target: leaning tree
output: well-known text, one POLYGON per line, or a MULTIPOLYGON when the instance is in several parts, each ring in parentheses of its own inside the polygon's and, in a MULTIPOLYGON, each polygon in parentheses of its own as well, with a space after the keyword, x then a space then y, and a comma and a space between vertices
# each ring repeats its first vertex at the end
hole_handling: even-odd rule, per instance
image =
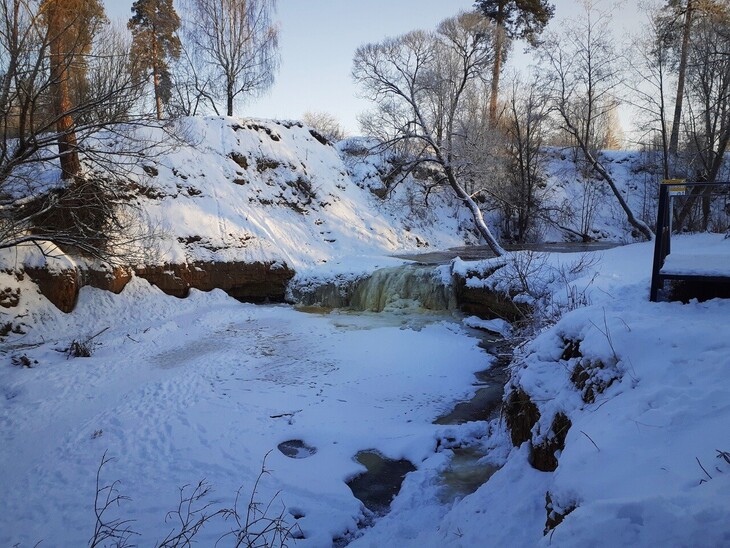
POLYGON ((653 232, 646 223, 635 215, 611 174, 601 160, 600 149, 604 144, 606 123, 618 105, 617 93, 623 82, 621 71, 622 62, 610 34, 611 20, 610 13, 594 10, 590 2, 586 1, 584 16, 566 24, 561 34, 552 33, 541 50, 542 62, 547 65, 550 80, 549 91, 552 109, 557 113, 559 126, 575 143, 583 159, 596 176, 607 184, 631 226, 647 240, 653 239, 653 232))
POLYGON ((486 224, 474 194, 466 192, 463 181, 472 174, 474 144, 485 132, 472 132, 470 98, 479 93, 484 83, 484 74, 494 60, 493 37, 494 25, 477 13, 463 13, 441 23, 435 32, 416 31, 358 48, 354 57, 353 75, 368 97, 375 102, 375 109, 363 121, 364 129, 378 138, 384 149, 408 151, 401 167, 406 175, 421 166, 432 167, 471 213, 478 231, 495 254, 502 255, 504 251, 486 224))

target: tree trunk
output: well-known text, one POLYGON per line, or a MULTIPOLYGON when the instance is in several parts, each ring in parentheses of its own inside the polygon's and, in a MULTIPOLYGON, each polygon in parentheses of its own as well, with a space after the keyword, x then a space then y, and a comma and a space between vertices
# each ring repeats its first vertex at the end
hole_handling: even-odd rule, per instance
POLYGON ((159 87, 160 87, 160 79, 158 67, 158 61, 157 40, 153 31, 152 44, 152 55, 153 83, 155 98, 157 116, 157 120, 162 120, 163 114, 163 107, 161 95, 159 87))
POLYGON ((497 25, 495 35, 495 56, 492 73, 491 89, 489 111, 489 118, 492 125, 496 125, 497 115, 499 84, 504 46, 505 32, 501 23, 497 25))
POLYGON ((476 226, 480 234, 484 239, 489 247, 496 256, 502 256, 507 253, 501 246, 491 232, 485 222, 481 211, 474 200, 464 189, 457 180, 450 166, 444 164, 444 168, 449 184, 456 194, 458 198, 466 204, 470 211, 476 226))
POLYGON ((680 62, 678 76, 677 91, 674 114, 669 146, 669 153, 672 158, 676 159, 678 151, 679 130, 680 126, 682 112, 687 62, 688 58, 690 33, 692 22, 693 0, 688 0, 686 9, 681 50, 680 62))
POLYGON ((56 125, 62 179, 67 180, 76 176, 80 171, 80 162, 78 154, 76 135, 74 131, 74 121, 70 113, 72 106, 69 83, 69 69, 71 53, 64 50, 65 24, 59 12, 55 2, 49 5, 48 24, 50 55, 49 59, 52 78, 51 85, 54 114, 57 118, 56 125))
POLYGON ((231 117, 233 116, 234 98, 234 93, 231 85, 229 84, 226 91, 227 105, 227 116, 231 117))

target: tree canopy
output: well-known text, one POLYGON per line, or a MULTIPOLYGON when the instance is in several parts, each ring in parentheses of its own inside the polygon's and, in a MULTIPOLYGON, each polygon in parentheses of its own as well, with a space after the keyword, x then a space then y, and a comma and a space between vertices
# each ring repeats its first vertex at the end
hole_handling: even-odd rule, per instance
POLYGON ((131 31, 133 36, 131 55, 134 60, 134 66, 138 76, 147 71, 152 72, 158 120, 162 118, 162 109, 163 103, 167 103, 171 95, 171 77, 167 59, 171 58, 176 59, 180 56, 181 44, 176 32, 180 26, 180 20, 173 6, 172 0, 136 0, 132 7, 133 14, 128 23, 128 27, 131 31))

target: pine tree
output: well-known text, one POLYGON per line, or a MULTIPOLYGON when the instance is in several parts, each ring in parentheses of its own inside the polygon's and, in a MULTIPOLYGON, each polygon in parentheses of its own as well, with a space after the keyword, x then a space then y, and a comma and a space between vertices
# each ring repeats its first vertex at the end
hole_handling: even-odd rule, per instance
POLYGON ((492 73, 491 93, 489 114, 490 120, 494 123, 496 119, 499 81, 503 62, 506 56, 506 50, 507 40, 516 39, 525 39, 533 46, 536 42, 537 38, 554 14, 554 7, 546 0, 477 0, 476 6, 483 14, 487 18, 495 23, 498 29, 495 35, 495 55, 492 73))
POLYGON ((75 106, 72 98, 71 83, 75 72, 84 71, 86 66, 82 57, 90 50, 94 34, 100 23, 106 21, 103 7, 99 0, 45 0, 41 3, 39 11, 46 28, 46 41, 48 45, 53 111, 58 138, 59 158, 63 179, 72 179, 80 170, 80 162, 78 154, 74 119, 72 113, 75 106))
POLYGON ((167 62, 169 58, 178 59, 181 52, 181 43, 176 33, 180 25, 180 20, 173 6, 172 0, 136 0, 132 7, 133 14, 128 23, 128 27, 131 31, 133 36, 131 55, 135 69, 139 75, 151 70, 158 119, 162 118, 163 104, 167 103, 171 96, 171 80, 169 67, 167 62))

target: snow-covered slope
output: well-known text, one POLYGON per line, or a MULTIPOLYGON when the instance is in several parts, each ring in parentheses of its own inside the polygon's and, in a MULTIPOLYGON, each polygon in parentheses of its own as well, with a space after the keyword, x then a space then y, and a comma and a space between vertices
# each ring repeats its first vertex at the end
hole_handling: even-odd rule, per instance
MULTIPOLYGON (((567 280, 555 274, 569 270, 578 261, 571 255, 533 256, 532 281, 548 290, 558 309, 571 308, 572 295, 582 294, 588 304, 568 312, 518 351, 505 401, 516 388, 529 397, 540 417, 528 426, 527 441, 514 448, 502 418, 484 427, 481 445, 488 453, 485 461, 504 466, 480 489, 439 513, 435 487, 426 477, 413 475, 399 498, 398 513, 385 518, 352 546, 380 546, 401 535, 399 546, 602 546, 728 546, 730 540, 730 302, 725 300, 650 303, 648 294, 653 245, 637 244, 602 252, 587 269, 567 280), (557 467, 553 472, 535 469, 535 448, 560 436, 565 436, 564 448, 556 450, 557 467), (554 432, 555 416, 566 416, 558 433, 554 432)), ((675 237, 672 250, 679 256, 699 248, 712 250, 714 257, 730 258, 730 240, 718 235, 675 237)))
POLYGON ((462 214, 443 199, 434 199, 432 209, 418 212, 402 202, 384 202, 367 189, 354 183, 337 149, 316 133, 298 123, 226 118, 188 118, 180 121, 177 133, 184 138, 179 145, 154 157, 137 172, 142 190, 139 202, 148 218, 159 224, 163 237, 159 244, 158 262, 179 263, 199 260, 206 261, 284 262, 297 272, 326 263, 336 263, 347 257, 384 255, 428 246, 439 248, 463 244, 464 238, 455 219, 462 219, 462 214))
MULTIPOLYGON (((2 355, 0 413, 0 477, 9 490, 0 502, 0 539, 6 543, 76 545, 89 538, 93 525, 94 473, 105 450, 117 459, 103 470, 102 481, 121 479, 120 492, 135 499, 110 513, 111 518, 134 518, 141 545, 150 545, 170 528, 163 514, 178 503, 176 487, 206 477, 216 487, 215 502, 230 506, 236 487, 251 488, 266 452, 272 473, 260 487, 263 502, 278 492, 289 523, 297 522, 306 538, 291 545, 307 547, 329 546, 332 538, 354 539, 352 546, 713 546, 725 546, 730 540, 730 337, 728 300, 686 303, 648 303, 652 244, 636 244, 595 254, 584 270, 567 279, 555 274, 571 270, 577 257, 568 255, 537 256, 532 280, 551 294, 559 309, 580 293, 588 304, 573 310, 520 349, 510 388, 521 388, 541 413, 526 442, 515 448, 501 419, 447 427, 431 424, 435 417, 474 392, 472 372, 488 365, 488 359, 458 324, 443 319, 341 314, 307 315, 283 306, 259 307, 237 303, 219 291, 192 294, 185 301, 167 296, 137 278, 119 295, 84 287, 77 311, 64 315, 38 296, 35 303, 24 291, 21 304, 35 310, 31 320, 44 328, 15 343, 2 355), (390 514, 358 532, 364 513, 344 482, 363 468, 351 459, 362 449, 376 449, 390 458, 409 458, 418 469, 407 476, 390 514), (488 454, 483 460, 503 467, 473 494, 444 502, 442 473, 450 468, 450 448, 469 444, 488 454), (537 471, 530 462, 531 447, 547 438, 558 412, 571 421, 555 471, 537 471), (103 330, 92 358, 70 359, 55 350, 103 330), (318 449, 305 459, 289 459, 276 448, 280 442, 299 439, 318 449), (551 512, 566 516, 551 532, 543 534, 551 512), (27 358, 30 368, 11 364, 11 356, 27 358), (590 374, 585 385, 575 373, 579 365, 590 374)), ((730 241, 714 234, 700 237, 701 248, 730 256, 730 241)), ((213 543, 230 525, 219 521, 204 530, 201 543, 213 543)), ((697 248, 696 238, 677 238, 674 250, 697 248)))

